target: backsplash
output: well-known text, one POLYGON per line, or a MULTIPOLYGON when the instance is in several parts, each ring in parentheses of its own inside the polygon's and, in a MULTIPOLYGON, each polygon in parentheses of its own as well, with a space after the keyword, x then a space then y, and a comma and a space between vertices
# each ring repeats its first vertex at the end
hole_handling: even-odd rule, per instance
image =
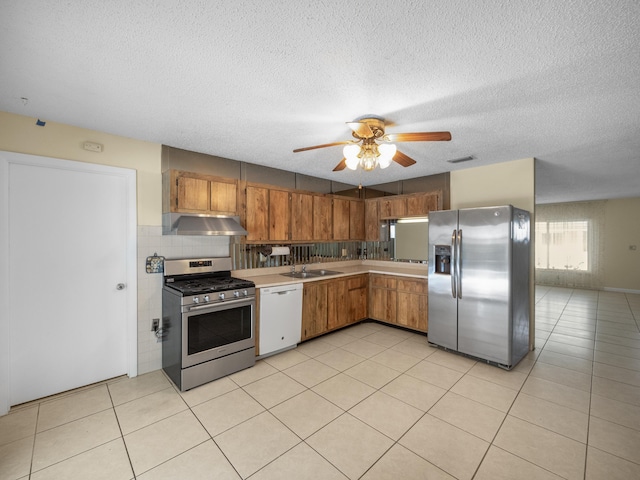
POLYGON ((155 253, 166 258, 211 257, 220 257, 229 256, 229 237, 223 236, 188 236, 162 235, 162 226, 138 226, 137 251, 138 309, 138 374, 144 374, 162 368, 162 348, 151 328, 152 319, 162 319, 162 295, 163 273, 147 273, 146 264, 147 257, 155 253))
POLYGON ((361 259, 390 260, 393 249, 393 240, 384 242, 364 242, 358 241, 279 245, 289 247, 290 255, 269 255, 270 247, 278 246, 264 245, 231 244, 231 253, 233 269, 238 270, 308 264, 333 262, 340 261, 361 259))

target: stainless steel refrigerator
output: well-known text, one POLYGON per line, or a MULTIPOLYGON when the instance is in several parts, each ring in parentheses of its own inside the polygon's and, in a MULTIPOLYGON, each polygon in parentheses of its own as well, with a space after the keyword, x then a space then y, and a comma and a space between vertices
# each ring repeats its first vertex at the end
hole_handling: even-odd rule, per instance
POLYGON ((528 352, 529 341, 530 229, 530 212, 508 206, 500 206, 429 212, 428 342, 491 362, 508 369, 516 365, 528 352))

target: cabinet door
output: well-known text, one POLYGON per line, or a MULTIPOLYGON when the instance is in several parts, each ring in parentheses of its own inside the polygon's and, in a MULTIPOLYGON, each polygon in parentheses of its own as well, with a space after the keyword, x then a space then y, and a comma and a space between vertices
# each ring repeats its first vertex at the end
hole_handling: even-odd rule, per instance
POLYGON ((327 303, 328 307, 327 326, 328 330, 330 330, 344 326, 350 323, 348 302, 349 298, 346 279, 336 279, 329 282, 327 286, 327 303))
POLYGON ((349 277, 347 281, 347 288, 348 294, 347 303, 349 311, 348 318, 348 322, 355 322, 368 317, 368 280, 367 275, 359 275, 354 277, 349 277))
POLYGON ((276 190, 271 189, 269 192, 269 240, 278 241, 285 241, 290 240, 290 207, 289 205, 290 195, 288 191, 276 190))
POLYGON ((212 213, 216 213, 236 215, 237 213, 237 187, 236 183, 231 183, 214 181, 210 181, 210 209, 212 213))
POLYGON ((379 199, 380 217, 382 219, 396 219, 401 217, 406 216, 406 197, 402 196, 397 197, 395 196, 388 197, 383 197, 379 199))
POLYGON ((269 189, 261 187, 247 186, 246 191, 247 214, 246 215, 246 229, 248 232, 247 241, 265 240, 269 240, 269 189))
POLYGON ((397 292, 393 290, 381 288, 371 288, 370 293, 371 293, 370 308, 370 316, 375 319, 391 323, 396 323, 396 306, 397 292))
POLYGON ((367 199, 365 202, 365 241, 379 241, 380 237, 380 223, 378 205, 378 199, 367 199))
POLYGON ((334 198, 333 201, 333 240, 349 240, 349 232, 350 222, 349 224, 350 201, 342 199, 334 198))
POLYGON ((439 197, 437 193, 424 193, 408 196, 407 199, 407 216, 426 216, 431 211, 439 210, 439 197))
POLYGON ((426 279, 398 277, 397 286, 397 323, 400 325, 425 332, 427 331, 428 305, 428 284, 426 279))
POLYGON ((303 340, 322 334, 327 330, 327 316, 328 312, 327 299, 327 282, 322 281, 320 282, 309 282, 304 284, 303 291, 302 327, 301 338, 303 340))
POLYGON ((425 332, 427 331, 427 318, 428 312, 427 295, 398 291, 397 294, 397 317, 396 322, 400 325, 425 332))
POLYGON ((177 211, 206 212, 209 210, 209 182, 204 179, 195 178, 184 176, 180 176, 176 179, 177 185, 177 196, 176 201, 177 211))
POLYGON ((361 200, 351 200, 349 208, 349 240, 365 240, 365 203, 361 200))
POLYGON ((313 240, 313 195, 295 192, 292 193, 291 212, 291 240, 313 240))
POLYGON ((313 199, 313 217, 314 215, 313 231, 314 240, 332 240, 332 207, 331 198, 322 196, 315 195, 313 199))

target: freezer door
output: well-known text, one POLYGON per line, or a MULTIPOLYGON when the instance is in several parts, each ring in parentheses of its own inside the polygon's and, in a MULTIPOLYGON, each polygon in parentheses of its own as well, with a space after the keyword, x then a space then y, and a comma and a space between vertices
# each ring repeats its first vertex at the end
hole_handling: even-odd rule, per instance
POLYGON ((459 210, 459 229, 461 238, 460 257, 461 285, 458 302, 458 350, 463 353, 505 365, 511 365, 511 314, 510 310, 511 270, 511 222, 513 206, 466 209, 459 210))
POLYGON ((428 338, 429 342, 454 350, 458 349, 457 301, 453 290, 455 283, 453 263, 455 250, 452 244, 452 238, 457 229, 458 223, 458 210, 450 211, 437 211, 429 213, 429 255, 428 266, 429 270, 428 283, 428 338))

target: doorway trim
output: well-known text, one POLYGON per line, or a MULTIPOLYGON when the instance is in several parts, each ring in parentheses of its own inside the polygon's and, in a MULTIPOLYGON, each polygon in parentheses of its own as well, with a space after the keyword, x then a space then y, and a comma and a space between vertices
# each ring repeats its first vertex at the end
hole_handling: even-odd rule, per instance
POLYGON ((86 173, 103 174, 123 177, 126 182, 127 197, 126 202, 127 213, 126 226, 126 336, 126 354, 127 376, 136 377, 138 370, 137 345, 137 209, 136 171, 131 169, 25 154, 4 151, 0 151, 0 416, 8 413, 10 406, 10 350, 9 287, 10 278, 9 265, 9 191, 10 187, 9 176, 10 163, 78 171, 86 173))

